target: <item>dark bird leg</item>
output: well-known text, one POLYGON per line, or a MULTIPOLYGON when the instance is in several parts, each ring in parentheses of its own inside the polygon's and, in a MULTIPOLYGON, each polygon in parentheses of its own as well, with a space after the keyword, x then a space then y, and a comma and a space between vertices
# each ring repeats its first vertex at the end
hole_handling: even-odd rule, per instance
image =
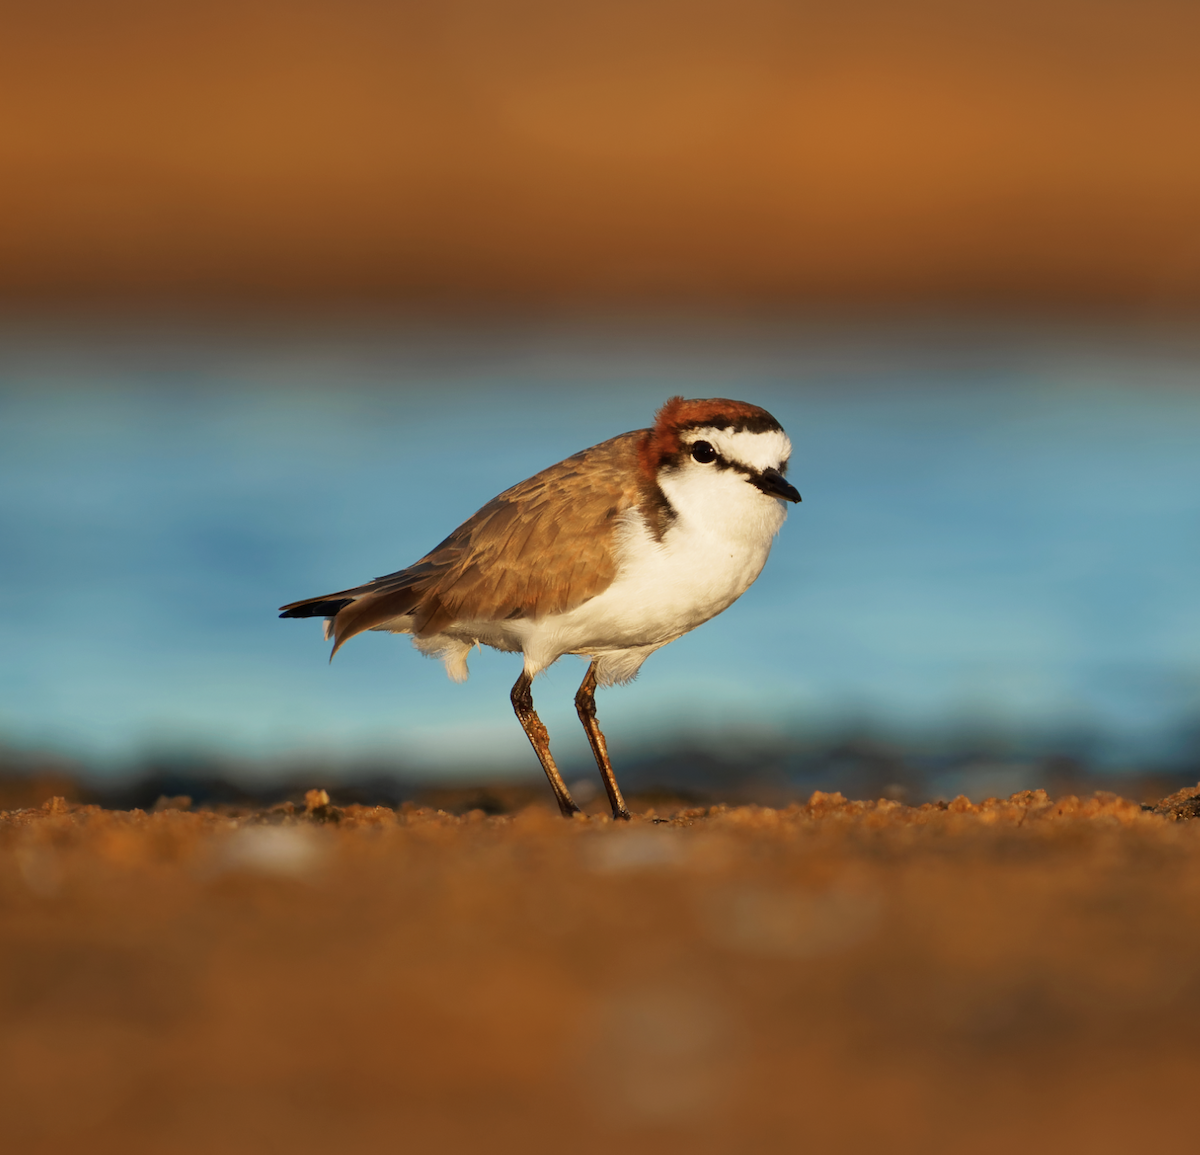
POLYGON ((610 762, 605 738, 598 724, 594 697, 597 681, 594 660, 588 670, 575 698, 577 712, 586 732, 612 808, 614 819, 630 820, 631 816, 625 804, 610 762))
POLYGON ((561 813, 565 818, 581 811, 573 800, 550 752, 548 733, 533 707, 530 676, 523 670, 513 687, 511 697, 514 710, 545 772, 556 797, 561 813))

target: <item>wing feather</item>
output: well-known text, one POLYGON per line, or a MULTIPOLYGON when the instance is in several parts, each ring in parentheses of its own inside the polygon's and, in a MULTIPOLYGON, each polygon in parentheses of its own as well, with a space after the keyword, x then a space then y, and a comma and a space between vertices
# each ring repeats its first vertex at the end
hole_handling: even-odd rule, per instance
POLYGON ((284 606, 282 616, 309 616, 321 602, 352 599, 331 618, 334 652, 353 635, 398 619, 411 618, 411 631, 419 637, 433 636, 457 621, 492 620, 545 616, 569 611, 605 590, 617 576, 611 541, 619 514, 648 501, 637 450, 650 431, 640 430, 611 439, 548 468, 495 497, 414 565, 355 588, 284 606))

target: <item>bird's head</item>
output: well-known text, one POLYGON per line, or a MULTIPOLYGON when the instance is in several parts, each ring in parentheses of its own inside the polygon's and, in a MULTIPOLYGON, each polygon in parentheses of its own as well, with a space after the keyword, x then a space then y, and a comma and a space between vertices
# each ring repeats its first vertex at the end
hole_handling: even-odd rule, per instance
POLYGON ((655 423, 640 446, 640 463, 645 474, 656 481, 668 477, 673 485, 715 487, 740 494, 736 487, 746 483, 766 498, 799 503, 802 496, 785 478, 791 450, 791 442, 776 419, 764 409, 748 403, 721 398, 687 399, 671 397, 657 413, 655 423))

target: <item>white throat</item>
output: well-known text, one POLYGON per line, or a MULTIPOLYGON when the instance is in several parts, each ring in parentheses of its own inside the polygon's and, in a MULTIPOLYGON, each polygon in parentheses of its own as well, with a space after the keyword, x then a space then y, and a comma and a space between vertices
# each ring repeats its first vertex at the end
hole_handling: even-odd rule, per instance
MULTIPOLYGON (((698 546, 704 540, 715 554, 736 555, 757 558, 761 550, 758 568, 764 563, 772 540, 786 520, 786 509, 783 502, 764 494, 746 479, 745 475, 733 469, 708 469, 694 467, 663 471, 658 483, 676 515, 664 536, 664 546, 677 534, 694 539, 698 546)), ((703 565, 703 558, 697 555, 696 564, 703 565)))

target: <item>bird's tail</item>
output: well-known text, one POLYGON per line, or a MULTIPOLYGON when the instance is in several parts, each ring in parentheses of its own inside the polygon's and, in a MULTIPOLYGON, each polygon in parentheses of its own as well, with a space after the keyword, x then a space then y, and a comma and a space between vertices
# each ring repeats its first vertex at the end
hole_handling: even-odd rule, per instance
POLYGON ((331 658, 345 642, 357 634, 372 629, 391 629, 395 632, 408 632, 424 638, 439 632, 454 619, 436 595, 429 592, 420 581, 406 580, 409 571, 402 571, 359 587, 291 603, 280 607, 280 618, 325 617, 325 638, 334 640, 331 658))

